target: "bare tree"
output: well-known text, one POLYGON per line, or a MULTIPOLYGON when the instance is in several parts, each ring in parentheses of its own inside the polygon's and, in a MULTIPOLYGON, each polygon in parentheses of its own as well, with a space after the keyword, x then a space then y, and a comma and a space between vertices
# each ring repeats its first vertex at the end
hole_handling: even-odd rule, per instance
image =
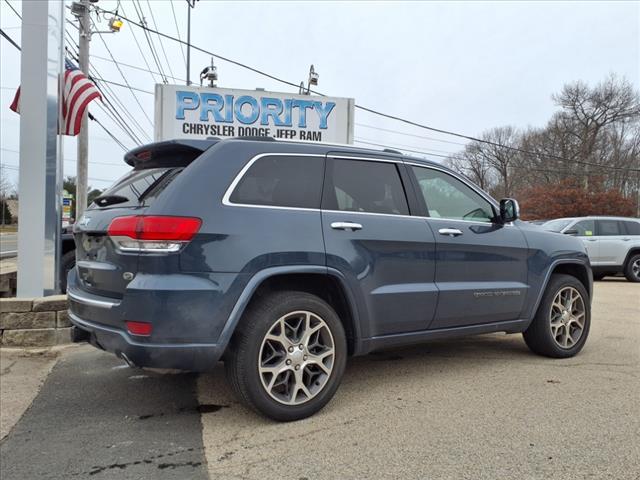
POLYGON ((446 162, 449 167, 464 175, 483 189, 487 191, 495 187, 496 182, 494 172, 484 156, 479 142, 470 142, 460 154, 453 155, 448 158, 446 162))
POLYGON ((9 196, 11 191, 13 187, 12 183, 7 176, 5 170, 4 165, 0 164, 0 198, 4 200, 9 196))
MULTIPOLYGON (((602 137, 612 126, 628 123, 637 123, 640 116, 640 96, 628 80, 619 78, 611 73, 604 81, 592 88, 580 81, 571 83, 564 86, 560 93, 552 96, 557 105, 562 108, 559 117, 566 131, 576 139, 575 149, 571 158, 587 162, 583 164, 587 173, 593 170, 593 166, 588 163, 604 164, 605 158, 598 154, 598 146, 602 147, 602 137)), ((589 175, 585 175, 585 186, 588 185, 589 175)))
POLYGON ((640 101, 640 95, 626 79, 610 75, 604 81, 592 87, 581 81, 566 84, 560 92, 552 97, 559 108, 544 127, 519 131, 510 126, 491 129, 482 134, 482 142, 471 142, 461 152, 450 157, 448 163, 455 169, 467 175, 485 189, 499 196, 510 196, 540 186, 549 186, 570 180, 576 181, 587 190, 616 190, 626 198, 635 199, 640 214, 640 101))

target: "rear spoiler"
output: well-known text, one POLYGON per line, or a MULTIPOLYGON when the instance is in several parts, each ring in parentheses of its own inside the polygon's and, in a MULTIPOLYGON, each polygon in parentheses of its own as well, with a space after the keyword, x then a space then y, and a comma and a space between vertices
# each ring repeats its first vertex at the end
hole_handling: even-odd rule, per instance
POLYGON ((210 137, 205 140, 194 140, 190 139, 172 140, 157 142, 141 146, 131 150, 125 154, 124 159, 127 164, 135 168, 142 168, 140 169, 163 167, 175 167, 186 166, 199 156, 206 150, 220 141, 220 139, 215 137, 210 137))

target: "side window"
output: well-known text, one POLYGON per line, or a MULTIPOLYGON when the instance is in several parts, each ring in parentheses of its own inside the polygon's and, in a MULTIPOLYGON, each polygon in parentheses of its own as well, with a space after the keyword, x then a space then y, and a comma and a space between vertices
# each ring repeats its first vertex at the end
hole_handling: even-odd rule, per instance
POLYGON ((622 234, 620 222, 613 220, 597 220, 598 230, 598 235, 603 236, 616 236, 622 234))
POLYGON ((570 229, 574 229, 578 232, 576 236, 591 236, 595 235, 595 224, 594 220, 585 220, 577 222, 572 228, 571 226, 570 229))
POLYGON ((232 203, 256 205, 276 206, 319 209, 320 205, 324 169, 324 159, 320 157, 279 156, 275 155, 263 157, 254 162, 242 178, 229 198, 232 203))
POLYGON ((394 163, 387 163, 372 161, 333 159, 330 174, 332 180, 325 194, 323 208, 331 210, 408 215, 409 211, 406 197, 397 167, 394 163))
POLYGON ((412 168, 415 174, 430 217, 473 221, 490 223, 495 215, 491 204, 467 185, 449 174, 434 169, 413 166, 412 168))
POLYGON ((626 234, 631 235, 640 235, 640 222, 634 221, 627 221, 623 222, 626 229, 626 234))

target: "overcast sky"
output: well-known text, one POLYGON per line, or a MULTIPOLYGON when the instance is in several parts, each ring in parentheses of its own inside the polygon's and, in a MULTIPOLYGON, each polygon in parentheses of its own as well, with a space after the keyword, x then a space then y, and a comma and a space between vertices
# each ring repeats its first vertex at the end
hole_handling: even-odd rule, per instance
MULTIPOLYGON (((544 125, 556 108, 550 97, 567 82, 581 79, 593 85, 612 72, 627 78, 640 88, 640 2, 365 2, 256 2, 200 0, 192 15, 192 43, 214 52, 297 83, 306 78, 312 62, 320 76, 318 90, 332 96, 353 97, 356 103, 435 127, 475 135, 495 126, 513 125, 519 128, 544 125)), ((10 179, 17 183, 19 117, 8 109, 20 79, 20 54, 6 41, 0 38, 1 158, 10 179)), ((463 146, 434 140, 461 141, 356 111, 356 138, 398 147, 454 152, 463 146), (366 128, 363 124, 429 137, 418 138, 366 128)), ((128 170, 122 160, 123 151, 99 127, 90 121, 90 185, 103 188, 128 170)), ((142 30, 125 22, 121 33, 103 36, 117 61, 147 68, 133 38, 134 32, 151 68, 156 69, 142 30)), ((220 87, 241 88, 296 92, 291 88, 217 59, 220 87)), ((149 3, 159 30, 177 36, 170 0, 139 0, 148 22, 153 26, 149 3)), ((102 59, 110 57, 100 36, 95 34, 91 43, 92 63, 103 78, 120 83, 125 82, 113 63, 102 59)), ((114 91, 151 140, 154 130, 129 90, 112 85, 114 91)), ((179 44, 166 39, 162 42, 174 77, 185 78, 185 64, 179 44)), ((0 24, 4 31, 21 44, 20 21, 3 0, 0 4, 0 24)), ((130 85, 152 93, 154 75, 120 65, 130 85)), ((65 175, 75 175, 76 142, 72 137, 65 137, 65 175)), ((89 109, 130 148, 134 144, 93 104, 89 109)), ((186 0, 173 0, 181 37, 186 38, 186 0)), ((192 50, 192 82, 210 61, 209 56, 192 50)), ((153 94, 136 92, 137 98, 149 118, 153 120, 153 94)), ((120 13, 137 20, 133 2, 121 0, 120 13)), ((153 37, 165 71, 170 74, 157 37, 153 37)), ((97 4, 106 9, 115 9, 117 1, 101 0, 97 4)), ((20 13, 21 1, 7 0, 20 13)), ((77 31, 68 24, 71 35, 77 39, 77 31)))

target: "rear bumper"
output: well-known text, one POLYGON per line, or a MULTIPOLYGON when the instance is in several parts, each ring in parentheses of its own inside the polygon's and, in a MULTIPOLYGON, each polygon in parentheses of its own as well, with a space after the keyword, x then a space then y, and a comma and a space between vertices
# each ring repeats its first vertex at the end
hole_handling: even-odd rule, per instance
POLYGON ((92 322, 82 318, 69 311, 70 320, 74 326, 89 333, 89 342, 96 347, 114 354, 120 358, 137 367, 166 368, 201 372, 213 369, 223 353, 223 348, 217 344, 169 344, 139 343, 124 331, 92 322))
POLYGON ((194 371, 206 371, 214 368, 224 351, 229 338, 220 335, 229 317, 229 312, 233 306, 232 296, 227 294, 236 274, 219 274, 213 279, 179 274, 175 275, 138 275, 131 281, 121 300, 94 294, 83 289, 79 283, 76 268, 69 273, 67 294, 69 303, 69 317, 74 326, 89 333, 86 335, 76 335, 77 339, 86 338, 96 347, 112 353, 139 367, 166 368, 194 371), (146 322, 153 324, 153 334, 149 337, 131 335, 126 328, 126 320, 146 322))

